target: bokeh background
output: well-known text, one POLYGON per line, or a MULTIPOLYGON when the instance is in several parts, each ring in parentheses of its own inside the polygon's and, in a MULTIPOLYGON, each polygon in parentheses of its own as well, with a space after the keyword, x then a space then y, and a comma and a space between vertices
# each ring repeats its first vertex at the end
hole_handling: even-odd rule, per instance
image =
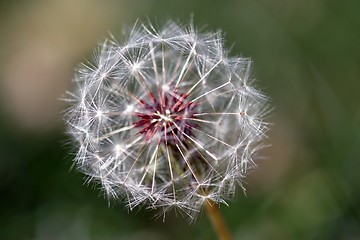
POLYGON ((288 0, 231 0, 227 1, 191 0, 105 1, 89 0, 1 0, 0 8, 0 239, 71 240, 150 239, 216 239, 205 214, 201 214, 195 224, 190 225, 180 216, 168 214, 165 222, 152 216, 157 213, 140 210, 128 213, 121 201, 109 204, 94 185, 84 186, 84 176, 71 168, 72 162, 61 114, 64 104, 58 100, 68 87, 75 65, 91 57, 93 47, 111 31, 118 36, 124 26, 133 24, 136 19, 155 19, 160 25, 170 18, 188 23, 193 13, 195 25, 210 30, 222 29, 231 54, 251 57, 254 62, 253 76, 258 86, 271 97, 274 109, 268 120, 273 123, 268 141, 272 146, 263 151, 264 160, 258 160, 258 168, 246 178, 246 197, 240 189, 235 199, 221 209, 235 238, 245 240, 282 239, 331 239, 351 240, 360 239, 360 8, 360 0, 288 0))

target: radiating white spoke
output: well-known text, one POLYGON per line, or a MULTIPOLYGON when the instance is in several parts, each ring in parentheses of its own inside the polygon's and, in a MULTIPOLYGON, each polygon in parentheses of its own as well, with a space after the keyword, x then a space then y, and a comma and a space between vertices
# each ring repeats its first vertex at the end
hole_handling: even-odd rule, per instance
MULTIPOLYGON (((148 168, 152 163, 157 156, 157 150, 159 146, 160 145, 156 145, 156 147, 152 153, 150 157, 148 162, 146 162, 148 161, 144 162, 143 173, 143 175, 139 183, 139 185, 143 184, 143 182, 146 176, 149 172, 148 173, 148 168)), ((149 149, 148 148, 148 153, 150 153, 149 149)))
POLYGON ((206 164, 206 166, 211 168, 211 170, 219 176, 221 176, 221 175, 218 171, 218 170, 214 168, 213 164, 210 163, 207 159, 195 145, 194 147, 194 145, 191 141, 187 143, 197 152, 197 153, 206 164))
POLYGON ((171 183, 173 192, 174 201, 176 201, 176 194, 175 183, 173 171, 170 155, 168 143, 166 139, 167 139, 167 128, 165 124, 164 129, 164 136, 166 152, 166 155, 169 167, 171 179, 171 183))
POLYGON ((199 84, 214 70, 223 60, 221 59, 215 64, 214 65, 207 73, 206 73, 190 88, 186 94, 187 95, 189 95, 198 85, 199 84))
POLYGON ((139 160, 144 151, 147 149, 146 145, 142 145, 142 146, 141 150, 140 150, 138 155, 136 159, 134 159, 134 161, 131 166, 130 169, 127 170, 128 173, 127 174, 123 181, 124 182, 126 182, 130 174, 131 174, 134 167, 139 160))
POLYGON ((175 88, 177 88, 183 77, 184 73, 190 69, 188 66, 188 65, 193 54, 195 51, 196 43, 196 41, 193 45, 191 50, 187 58, 179 75, 175 85, 175 88))
POLYGON ((216 115, 225 115, 223 116, 230 115, 242 115, 245 113, 243 112, 209 112, 205 113, 204 112, 200 113, 196 113, 192 115, 195 116, 201 116, 216 115))
POLYGON ((158 143, 154 152, 154 158, 153 158, 155 162, 154 161, 153 173, 152 180, 151 189, 151 193, 154 193, 155 186, 156 182, 155 183, 156 177, 157 163, 158 151, 159 145, 158 143))
POLYGON ((150 49, 150 52, 153 65, 153 68, 152 68, 154 72, 157 85, 158 83, 159 85, 159 78, 158 74, 156 61, 154 53, 155 51, 153 45, 153 44, 151 41, 149 45, 150 49))
POLYGON ((113 135, 114 135, 121 132, 127 131, 134 128, 136 126, 132 125, 128 125, 130 126, 127 126, 117 129, 106 134, 100 137, 93 139, 94 142, 98 142, 104 139, 106 139, 113 135))
POLYGON ((215 137, 197 128, 192 128, 192 130, 194 130, 206 135, 207 136, 215 140, 220 143, 229 147, 235 149, 235 147, 215 137))
POLYGON ((189 162, 187 158, 184 154, 180 148, 178 144, 176 144, 176 146, 178 150, 183 158, 186 164, 192 175, 196 181, 198 185, 202 185, 201 184, 193 169, 191 164, 189 162))
MULTIPOLYGON (((124 148, 118 145, 119 146, 115 146, 120 149, 117 149, 124 153, 134 161, 131 167, 128 171, 127 175, 123 181, 124 182, 125 182, 133 167, 142 154, 145 149, 145 146, 142 146, 141 150, 136 152, 137 154, 137 155, 132 152, 135 152, 135 150, 131 151, 126 150, 131 148, 132 147, 128 147, 124 148)), ((108 170, 106 175, 104 175, 104 177, 108 176, 110 174, 122 164, 126 159, 126 158, 119 161, 109 170, 108 170)), ((114 161, 116 161, 116 158, 118 157, 115 157, 114 161)))
POLYGON ((200 122, 212 124, 217 124, 217 122, 213 121, 206 120, 197 118, 189 118, 185 117, 182 119, 186 120, 190 120, 200 122))
POLYGON ((165 60, 165 52, 164 47, 165 47, 162 43, 161 48, 161 54, 162 70, 162 78, 163 84, 165 83, 166 79, 166 75, 165 60))
POLYGON ((201 143, 197 141, 183 131, 181 129, 174 121, 173 123, 180 132, 194 143, 201 149, 205 152, 212 158, 216 161, 218 161, 217 157, 212 153, 206 149, 204 147, 201 143))
POLYGON ((226 83, 225 83, 217 87, 212 89, 209 91, 208 91, 201 95, 193 99, 192 102, 194 102, 203 97, 211 93, 220 89, 224 87, 228 84, 230 83, 228 82, 226 83))

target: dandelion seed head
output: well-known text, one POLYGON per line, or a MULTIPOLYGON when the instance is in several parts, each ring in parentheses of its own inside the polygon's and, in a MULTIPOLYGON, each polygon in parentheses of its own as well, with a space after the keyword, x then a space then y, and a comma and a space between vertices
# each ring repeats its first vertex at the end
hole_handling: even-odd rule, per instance
POLYGON ((150 23, 146 25, 139 21, 123 35, 121 42, 115 39, 103 41, 95 51, 94 61, 81 65, 73 77, 73 90, 67 94, 67 101, 71 103, 65 114, 69 134, 78 147, 74 161, 76 166, 89 177, 89 181, 98 181, 109 198, 124 198, 129 208, 145 205, 149 208, 161 208, 163 213, 173 208, 181 209, 189 218, 194 218, 208 199, 218 203, 224 203, 234 195, 236 186, 240 185, 247 171, 255 165, 254 160, 257 152, 262 146, 268 126, 264 119, 268 112, 266 96, 252 86, 252 79, 249 79, 251 60, 241 57, 229 57, 223 46, 223 40, 220 32, 198 32, 192 25, 184 26, 170 21, 157 31, 150 23))

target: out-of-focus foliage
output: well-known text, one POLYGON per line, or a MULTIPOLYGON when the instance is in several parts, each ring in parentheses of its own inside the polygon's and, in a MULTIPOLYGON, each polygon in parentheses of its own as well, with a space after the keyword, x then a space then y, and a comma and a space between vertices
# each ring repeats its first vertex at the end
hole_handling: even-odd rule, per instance
POLYGON ((264 159, 257 161, 259 168, 247 177, 247 195, 240 192, 228 208, 222 205, 221 209, 236 239, 360 239, 360 178, 358 172, 360 168, 360 54, 360 28, 359 1, 310 0, 302 1, 261 0, 215 1, 159 1, 69 1, 18 1, 0 1, 0 107, 0 239, 144 239, 216 239, 204 213, 191 227, 183 218, 177 218, 175 213, 167 215, 166 221, 153 219, 154 212, 139 211, 128 213, 121 201, 108 203, 95 186, 83 186, 83 174, 69 170, 72 165, 71 146, 67 145, 60 112, 63 107, 58 99, 67 86, 76 63, 91 55, 91 50, 98 40, 102 40, 109 30, 114 33, 120 32, 123 25, 131 25, 138 18, 155 17, 159 25, 169 19, 177 19, 181 22, 188 22, 193 13, 195 25, 212 30, 221 29, 225 32, 226 45, 232 48, 231 55, 241 54, 254 60, 256 84, 269 95, 275 108, 269 121, 274 123, 269 134, 269 142, 273 145, 263 152, 264 159))

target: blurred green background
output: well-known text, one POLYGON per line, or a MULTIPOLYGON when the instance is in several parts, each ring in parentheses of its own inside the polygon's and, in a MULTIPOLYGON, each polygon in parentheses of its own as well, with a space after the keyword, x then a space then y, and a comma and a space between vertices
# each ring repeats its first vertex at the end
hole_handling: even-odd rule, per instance
POLYGON ((153 218, 155 213, 141 210, 128 213, 121 201, 110 204, 93 185, 85 186, 83 174, 71 170, 72 158, 60 113, 64 106, 58 99, 68 86, 75 65, 91 55, 94 45, 108 35, 108 30, 119 35, 123 26, 133 24, 138 17, 155 19, 160 25, 170 18, 186 23, 193 13, 195 25, 210 30, 222 29, 231 54, 251 57, 254 62, 253 76, 258 80, 257 85, 271 97, 274 110, 268 120, 273 123, 268 140, 273 146, 263 151, 264 160, 258 160, 258 167, 246 180, 246 197, 240 189, 235 199, 221 209, 235 238, 245 240, 280 239, 334 239, 349 240, 360 239, 360 13, 360 0, 288 0, 239 0, 235 1, 183 0, 116 1, 112 0, 31 0, 1 0, 0 5, 0 225, 0 239, 73 240, 148 239, 216 239, 205 215, 201 214, 195 224, 191 225, 180 216, 168 214, 165 222, 153 218))

